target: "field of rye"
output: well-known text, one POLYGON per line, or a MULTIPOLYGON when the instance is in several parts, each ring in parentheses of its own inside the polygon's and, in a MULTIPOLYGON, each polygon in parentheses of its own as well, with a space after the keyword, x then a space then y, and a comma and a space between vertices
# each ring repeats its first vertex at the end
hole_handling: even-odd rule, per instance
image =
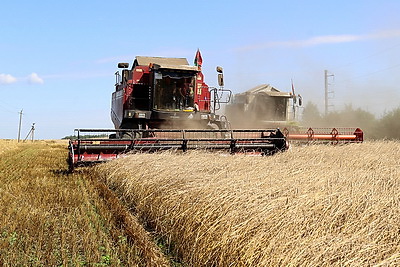
POLYGON ((391 141, 374 141, 361 144, 334 146, 317 145, 292 148, 287 152, 268 157, 214 154, 197 151, 184 154, 167 153, 151 154, 136 154, 98 166, 94 170, 93 174, 106 183, 135 213, 146 226, 160 235, 166 248, 186 266, 371 266, 400 265, 400 143, 391 141))
POLYGON ((269 157, 217 154, 200 151, 185 153, 168 152, 148 154, 135 154, 97 166, 77 169, 73 174, 67 174, 67 143, 51 141, 18 144, 14 141, 0 140, 0 266, 230 266, 395 266, 400 264, 400 142, 378 141, 339 146, 294 146, 289 151, 269 157))

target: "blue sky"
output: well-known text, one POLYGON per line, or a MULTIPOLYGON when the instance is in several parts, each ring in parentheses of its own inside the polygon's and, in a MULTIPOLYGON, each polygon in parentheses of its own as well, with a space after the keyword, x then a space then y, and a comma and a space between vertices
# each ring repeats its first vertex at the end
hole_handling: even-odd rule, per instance
POLYGON ((112 128, 110 116, 110 101, 114 86, 117 62, 132 62, 136 55, 147 56, 185 57, 192 63, 196 50, 200 48, 203 58, 203 69, 206 81, 211 87, 217 84, 215 69, 217 65, 223 66, 225 74, 225 87, 236 93, 241 92, 263 83, 268 83, 283 91, 290 91, 292 78, 297 92, 303 95, 304 102, 313 101, 323 112, 324 86, 324 69, 335 76, 330 80, 332 110, 340 110, 347 104, 363 108, 379 116, 399 106, 400 92, 399 84, 400 80, 400 1, 339 0, 335 1, 224 1, 173 1, 22 1, 6 1, 1 4, 0 33, 0 138, 17 138, 19 111, 23 108, 22 137, 26 136, 32 123, 36 124, 35 137, 39 139, 57 139, 72 134, 75 128, 112 128))

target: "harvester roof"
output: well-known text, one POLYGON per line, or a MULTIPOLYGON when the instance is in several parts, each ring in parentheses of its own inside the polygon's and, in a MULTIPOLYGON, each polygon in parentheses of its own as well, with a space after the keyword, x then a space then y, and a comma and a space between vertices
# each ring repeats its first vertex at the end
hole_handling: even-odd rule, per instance
POLYGON ((272 97, 282 97, 291 98, 292 96, 291 94, 286 92, 282 92, 275 88, 269 84, 262 84, 246 91, 246 92, 239 94, 242 95, 250 95, 261 94, 265 94, 272 97))
POLYGON ((190 66, 186 58, 173 58, 157 57, 153 57, 137 56, 134 62, 133 67, 138 66, 147 66, 152 63, 152 64, 156 64, 160 66, 160 68, 169 69, 189 70, 190 71, 198 71, 198 67, 196 66, 190 66))

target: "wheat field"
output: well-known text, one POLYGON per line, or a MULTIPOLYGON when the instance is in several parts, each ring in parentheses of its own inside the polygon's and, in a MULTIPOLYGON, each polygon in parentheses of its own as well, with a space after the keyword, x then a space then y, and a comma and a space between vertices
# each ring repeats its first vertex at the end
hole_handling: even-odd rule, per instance
POLYGON ((400 143, 392 141, 375 141, 341 146, 316 145, 292 147, 289 151, 269 157, 217 154, 197 151, 181 154, 169 152, 150 154, 135 154, 98 166, 92 170, 94 175, 106 183, 135 213, 147 227, 161 236, 167 248, 186 266, 370 266, 400 265, 400 143))
POLYGON ((313 145, 309 146, 293 146, 289 151, 269 157, 263 157, 194 151, 186 153, 165 152, 149 154, 139 153, 93 167, 78 168, 74 174, 67 174, 66 143, 54 141, 44 141, 32 143, 17 143, 11 140, 0 140, 0 265, 11 266, 189 266, 394 266, 400 265, 400 142, 380 141, 338 146, 313 145))
POLYGON ((67 143, 56 141, 38 141, 34 143, 18 143, 14 141, 0 140, 0 266, 169 266, 169 260, 161 252, 154 242, 150 234, 145 231, 138 221, 103 184, 99 183, 96 177, 90 176, 86 169, 79 170, 71 175, 67 173, 67 143))

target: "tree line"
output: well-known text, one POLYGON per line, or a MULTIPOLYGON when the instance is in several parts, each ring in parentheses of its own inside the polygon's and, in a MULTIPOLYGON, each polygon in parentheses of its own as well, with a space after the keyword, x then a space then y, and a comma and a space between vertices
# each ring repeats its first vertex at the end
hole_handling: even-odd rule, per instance
POLYGON ((379 119, 372 113, 359 108, 353 108, 351 104, 346 105, 343 110, 330 112, 323 116, 319 111, 316 104, 308 102, 304 109, 301 124, 306 127, 348 127, 361 128, 363 131, 366 139, 400 139, 400 107, 394 109, 388 112, 385 112, 379 119))

